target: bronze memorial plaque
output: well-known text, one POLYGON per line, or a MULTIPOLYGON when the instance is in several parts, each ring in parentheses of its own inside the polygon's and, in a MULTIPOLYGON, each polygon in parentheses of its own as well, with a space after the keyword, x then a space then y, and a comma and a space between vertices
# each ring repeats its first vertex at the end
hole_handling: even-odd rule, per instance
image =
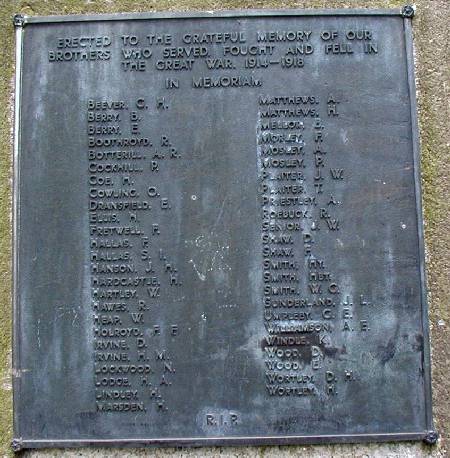
POLYGON ((431 416, 429 345, 425 286, 418 141, 411 30, 412 7, 395 10, 284 10, 37 17, 15 16, 17 43, 15 167, 14 370, 15 448, 93 445, 138 445, 278 444, 436 439, 431 416))

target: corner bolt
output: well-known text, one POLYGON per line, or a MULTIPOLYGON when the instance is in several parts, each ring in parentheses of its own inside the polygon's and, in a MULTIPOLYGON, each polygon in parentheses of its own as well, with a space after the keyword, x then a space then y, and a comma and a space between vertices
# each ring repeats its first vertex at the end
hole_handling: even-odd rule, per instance
POLYGON ((412 5, 405 5, 402 10, 401 13, 402 17, 409 18, 413 18, 413 17, 415 13, 415 7, 412 5))
POLYGON ((435 431, 428 431, 423 440, 424 443, 428 445, 434 445, 437 443, 439 436, 437 432, 435 431))
POLYGON ((14 26, 19 27, 23 27, 25 23, 25 16, 21 14, 16 14, 13 18, 13 20, 14 26))
POLYGON ((22 450, 22 439, 20 438, 14 438, 11 443, 11 447, 14 452, 18 452, 22 450))

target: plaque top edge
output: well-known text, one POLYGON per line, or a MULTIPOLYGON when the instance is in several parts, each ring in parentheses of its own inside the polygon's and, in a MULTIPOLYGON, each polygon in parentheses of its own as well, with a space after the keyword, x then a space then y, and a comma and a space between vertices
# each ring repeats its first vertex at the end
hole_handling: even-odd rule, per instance
POLYGON ((28 24, 41 23, 59 23, 93 21, 150 20, 165 19, 178 19, 225 18, 243 17, 300 16, 399 16, 406 18, 412 18, 415 11, 415 7, 411 5, 405 5, 404 7, 395 9, 354 9, 350 8, 338 9, 247 9, 225 10, 173 11, 96 14, 68 15, 36 16, 27 16, 19 13, 14 16, 14 25, 21 27, 28 24))

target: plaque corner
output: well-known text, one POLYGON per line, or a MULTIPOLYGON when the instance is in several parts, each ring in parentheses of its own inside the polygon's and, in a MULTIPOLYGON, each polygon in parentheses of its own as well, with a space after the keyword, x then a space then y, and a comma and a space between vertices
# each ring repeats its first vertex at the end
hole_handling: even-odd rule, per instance
POLYGON ((431 430, 427 432, 424 437, 423 440, 424 443, 431 446, 436 445, 439 439, 439 435, 437 431, 433 430, 431 430))
POLYGON ((416 10, 416 6, 412 4, 408 4, 402 7, 401 14, 403 18, 407 18, 411 19, 414 17, 416 10))
POLYGON ((16 453, 20 452, 23 448, 23 442, 22 438, 14 438, 11 442, 11 448, 14 453, 16 453))
POLYGON ((26 16, 22 14, 18 13, 13 16, 13 25, 18 28, 24 27, 26 23, 26 16))

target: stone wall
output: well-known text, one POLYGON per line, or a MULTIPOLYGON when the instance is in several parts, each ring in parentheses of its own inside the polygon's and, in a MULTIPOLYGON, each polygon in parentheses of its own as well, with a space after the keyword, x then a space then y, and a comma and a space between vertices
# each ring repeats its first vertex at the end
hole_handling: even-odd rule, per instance
MULTIPOLYGON (((26 453, 30 456, 131 456, 168 456, 174 454, 181 456, 283 457, 300 455, 310 457, 439 457, 450 456, 450 266, 449 258, 450 238, 450 182, 450 162, 448 156, 450 144, 450 35, 450 0, 416 0, 417 11, 413 21, 415 45, 422 161, 422 176, 425 222, 426 251, 430 309, 434 418, 441 437, 437 446, 429 447, 420 443, 366 444, 360 445, 218 448, 174 450, 170 449, 113 450, 109 449, 49 450, 26 453)), ((14 14, 39 15, 170 10, 201 10, 247 8, 400 8, 404 2, 392 0, 359 1, 355 0, 270 0, 52 0, 0 0, 0 105, 2 109, 0 113, 0 264, 0 453, 4 456, 11 454, 10 443, 12 436, 11 343, 11 186, 14 50, 14 33, 12 18, 14 14)))

